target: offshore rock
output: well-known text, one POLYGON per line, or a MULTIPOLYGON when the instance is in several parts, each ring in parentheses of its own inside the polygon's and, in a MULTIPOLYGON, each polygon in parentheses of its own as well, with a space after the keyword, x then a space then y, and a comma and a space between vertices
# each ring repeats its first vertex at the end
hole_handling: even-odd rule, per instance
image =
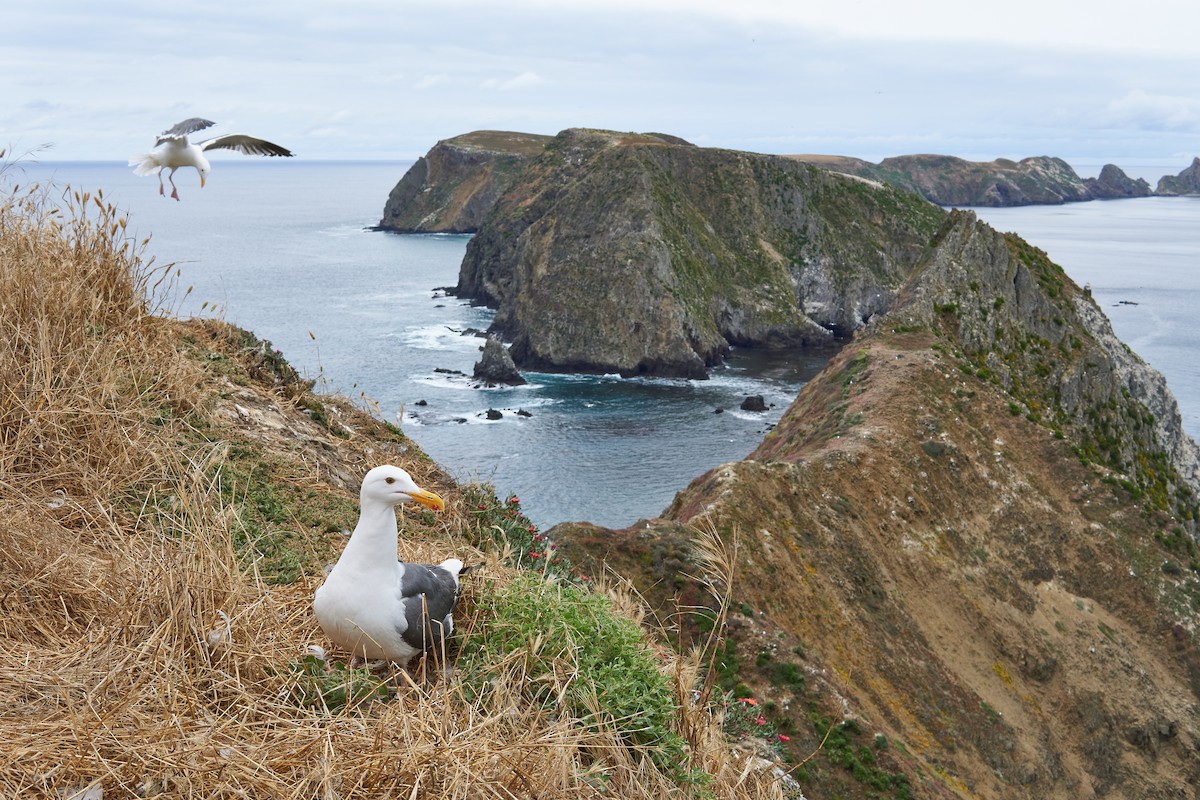
POLYGON ((509 351, 497 337, 489 336, 481 349, 483 354, 480 359, 474 366, 473 374, 475 378, 481 379, 490 384, 521 385, 526 383, 514 363, 509 351))
POLYGON ((766 412, 768 408, 762 395, 751 395, 745 397, 740 404, 740 409, 745 411, 758 412, 766 412))

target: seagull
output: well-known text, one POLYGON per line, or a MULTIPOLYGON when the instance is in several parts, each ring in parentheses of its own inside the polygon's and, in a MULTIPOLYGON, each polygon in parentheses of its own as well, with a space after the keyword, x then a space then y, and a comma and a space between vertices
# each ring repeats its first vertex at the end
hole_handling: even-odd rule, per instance
POLYGON ((419 487, 405 470, 390 464, 373 468, 365 475, 360 492, 360 518, 342 554, 313 598, 313 608, 324 633, 339 647, 351 652, 355 659, 391 661, 406 669, 411 658, 427 651, 440 652, 443 640, 453 632, 452 611, 458 599, 459 576, 468 570, 460 559, 448 559, 436 565, 399 562, 397 558, 397 524, 395 506, 412 501, 438 511, 445 507, 441 497, 419 487))
POLYGON ((173 189, 171 197, 179 201, 178 191, 173 181, 174 172, 181 167, 193 167, 198 171, 202 189, 212 167, 204 154, 206 150, 231 149, 246 155, 277 156, 292 157, 293 153, 285 148, 262 139, 242 134, 230 134, 192 143, 188 139, 188 134, 211 127, 215 122, 200 118, 190 118, 179 123, 160 134, 155 143, 155 147, 148 153, 136 155, 129 160, 128 165, 135 168, 135 174, 141 176, 157 173, 160 184, 160 195, 165 195, 162 179, 162 169, 170 168, 168 179, 173 189))

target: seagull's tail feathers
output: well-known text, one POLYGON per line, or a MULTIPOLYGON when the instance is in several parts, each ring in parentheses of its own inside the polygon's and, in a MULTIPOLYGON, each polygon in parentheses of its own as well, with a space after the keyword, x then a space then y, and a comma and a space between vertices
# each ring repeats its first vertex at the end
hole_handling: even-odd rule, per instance
POLYGON ((141 176, 154 174, 161 170, 161 167, 149 152, 131 157, 128 162, 128 166, 135 167, 134 174, 141 176))

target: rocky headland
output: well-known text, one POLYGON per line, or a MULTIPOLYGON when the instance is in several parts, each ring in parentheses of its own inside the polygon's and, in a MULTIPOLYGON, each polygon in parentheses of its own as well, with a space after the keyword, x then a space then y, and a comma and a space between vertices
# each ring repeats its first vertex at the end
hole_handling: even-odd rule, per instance
POLYGON ((509 188, 523 167, 533 158, 541 154, 550 137, 531 134, 490 131, 477 131, 438 142, 424 157, 417 160, 389 195, 378 230, 406 233, 473 233, 479 228, 499 197, 509 188))
MULTIPOLYGON (((789 347, 847 336, 890 305, 944 214, 936 205, 1005 205, 1070 202, 1154 194, 1145 180, 1132 180, 1115 165, 1106 165, 1098 178, 1081 179, 1062 159, 1043 157, 982 163, 945 156, 902 156, 876 164, 837 156, 777 156, 697 147, 673 135, 569 129, 552 138, 484 130, 440 142, 403 177, 389 199, 380 227, 391 231, 474 231, 454 292, 497 309, 491 332, 511 343, 510 353, 518 369, 700 378, 734 346, 789 347)), ((1159 183, 1159 194, 1200 191, 1200 161, 1159 183)))
POLYGON ((852 331, 889 305, 944 213, 918 197, 780 157, 695 147, 673 136, 572 129, 557 136, 496 202, 468 246, 455 292, 498 310, 491 330, 512 342, 511 353, 518 368, 666 376, 701 377, 734 345, 779 347, 821 342, 852 331))
POLYGON ((1200 459, 1162 378, 1117 340, 1095 302, 1041 252, 1011 234, 999 234, 966 211, 948 215, 891 309, 873 319, 803 391, 755 453, 696 478, 658 518, 615 532, 583 523, 559 525, 548 533, 569 557, 625 575, 663 611, 707 603, 708 587, 691 580, 708 557, 689 531, 710 530, 737 552, 730 581, 733 630, 724 652, 725 668, 800 732, 805 748, 819 746, 832 697, 860 721, 838 745, 845 771, 824 772, 822 790, 860 797, 866 785, 894 787, 900 773, 920 797, 1055 798, 1186 795, 1200 780, 1200 651, 1196 647, 1200 560, 1196 545, 1200 459))

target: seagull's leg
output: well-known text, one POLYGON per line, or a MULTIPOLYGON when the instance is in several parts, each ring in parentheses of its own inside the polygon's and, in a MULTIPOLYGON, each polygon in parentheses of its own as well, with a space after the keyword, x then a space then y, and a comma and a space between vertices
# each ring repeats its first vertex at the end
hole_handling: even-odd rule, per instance
POLYGON ((165 192, 163 184, 162 175, 162 168, 159 168, 157 174, 159 179, 160 187, 160 196, 165 196, 165 192))
POLYGON ((170 173, 168 179, 171 184, 173 189, 171 197, 179 202, 179 198, 177 188, 173 181, 173 176, 177 168, 172 168, 170 173))

